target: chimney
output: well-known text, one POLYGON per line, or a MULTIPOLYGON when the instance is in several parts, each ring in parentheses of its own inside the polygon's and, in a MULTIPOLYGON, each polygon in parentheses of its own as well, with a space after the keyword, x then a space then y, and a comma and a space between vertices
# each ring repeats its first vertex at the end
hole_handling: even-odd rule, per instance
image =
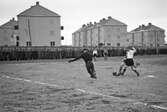
POLYGON ((36 5, 39 5, 39 2, 37 0, 36 5))
POLYGON ((151 26, 152 24, 153 23, 148 23, 148 26, 151 26))
POLYGON ((85 27, 87 25, 83 24, 82 27, 85 27))
POLYGON ((105 21, 107 19, 104 18, 101 20, 105 21))
POLYGON ((143 23, 141 29, 144 30, 145 29, 145 25, 143 23))
POLYGON ((141 30, 141 29, 142 28, 140 24, 138 28, 139 28, 139 30, 141 30))
POLYGON ((91 23, 93 22, 88 23, 90 24, 90 26, 94 25, 91 23))
POLYGON ((110 16, 108 16, 108 19, 112 19, 112 17, 110 16))
POLYGON ((13 17, 12 20, 13 21, 16 19, 13 17))

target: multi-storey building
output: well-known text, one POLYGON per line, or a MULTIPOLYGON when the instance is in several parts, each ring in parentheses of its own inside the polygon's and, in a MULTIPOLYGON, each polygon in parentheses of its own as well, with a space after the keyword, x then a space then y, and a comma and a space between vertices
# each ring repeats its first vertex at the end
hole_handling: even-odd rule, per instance
POLYGON ((0 46, 6 45, 11 46, 11 45, 18 46, 60 46, 61 44, 61 31, 63 28, 63 26, 60 26, 60 15, 56 14, 58 13, 53 12, 46 8, 40 5, 39 2, 36 2, 36 5, 32 6, 28 9, 18 14, 18 21, 12 20, 7 23, 3 24, 5 25, 0 26, 0 46))
POLYGON ((18 32, 18 23, 14 18, 12 19, 8 22, 0 26, 0 46, 18 46, 19 42, 18 44, 19 39, 18 32))
POLYGON ((61 32, 60 19, 60 15, 45 8, 38 3, 40 2, 36 2, 36 5, 32 6, 28 9, 20 13, 18 16, 19 33, 20 39, 20 46, 60 46, 61 44, 61 32))
POLYGON ((143 25, 141 25, 137 28, 128 33, 128 37, 130 41, 130 45, 134 46, 147 47, 156 47, 164 45, 165 41, 165 30, 154 25, 150 23, 149 22, 147 26, 143 25))
POLYGON ((98 22, 97 24, 95 21, 93 25, 90 21, 90 23, 86 25, 84 25, 78 30, 72 34, 73 46, 116 46, 128 46, 127 35, 127 26, 126 24, 119 21, 113 18, 109 17, 108 18, 108 19, 103 18, 103 19, 98 22))

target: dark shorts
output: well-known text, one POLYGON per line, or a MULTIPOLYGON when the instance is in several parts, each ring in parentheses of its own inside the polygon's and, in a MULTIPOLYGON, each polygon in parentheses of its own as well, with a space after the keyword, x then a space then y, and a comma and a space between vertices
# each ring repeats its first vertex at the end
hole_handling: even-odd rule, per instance
POLYGON ((93 54, 94 57, 97 57, 97 54, 93 54))
POLYGON ((134 66, 134 62, 133 59, 125 59, 124 62, 127 66, 134 66))

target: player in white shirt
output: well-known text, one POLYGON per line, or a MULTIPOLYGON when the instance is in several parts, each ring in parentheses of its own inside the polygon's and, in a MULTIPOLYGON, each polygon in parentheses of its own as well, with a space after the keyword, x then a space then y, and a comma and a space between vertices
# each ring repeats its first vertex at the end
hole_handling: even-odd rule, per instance
POLYGON ((136 66, 135 66, 133 58, 136 51, 137 50, 133 47, 127 50, 125 59, 123 59, 123 62, 120 67, 119 72, 117 75, 119 76, 120 75, 124 75, 124 74, 126 71, 127 67, 131 67, 131 70, 135 72, 137 76, 140 76, 139 72, 136 70, 136 66))
POLYGON ((93 58, 95 62, 98 54, 98 52, 96 48, 95 48, 93 51, 93 58))

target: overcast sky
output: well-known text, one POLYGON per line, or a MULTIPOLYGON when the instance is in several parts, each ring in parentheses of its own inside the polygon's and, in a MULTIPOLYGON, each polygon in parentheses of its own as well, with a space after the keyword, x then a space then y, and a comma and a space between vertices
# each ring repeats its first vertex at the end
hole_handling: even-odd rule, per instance
POLYGON ((61 25, 64 26, 64 30, 61 32, 65 39, 63 42, 64 45, 68 45, 72 44, 72 33, 81 27, 82 25, 87 23, 96 21, 97 23, 100 19, 109 17, 110 16, 114 18, 127 24, 128 26, 128 31, 130 31, 142 24, 146 25, 150 22, 155 25, 160 27, 166 30, 167 32, 167 0, 0 0, 0 25, 4 24, 4 23, 9 21, 12 17, 16 17, 19 13, 29 8, 31 7, 29 6, 35 5, 36 1, 39 1, 40 5, 41 5, 57 13, 61 16, 61 25))

